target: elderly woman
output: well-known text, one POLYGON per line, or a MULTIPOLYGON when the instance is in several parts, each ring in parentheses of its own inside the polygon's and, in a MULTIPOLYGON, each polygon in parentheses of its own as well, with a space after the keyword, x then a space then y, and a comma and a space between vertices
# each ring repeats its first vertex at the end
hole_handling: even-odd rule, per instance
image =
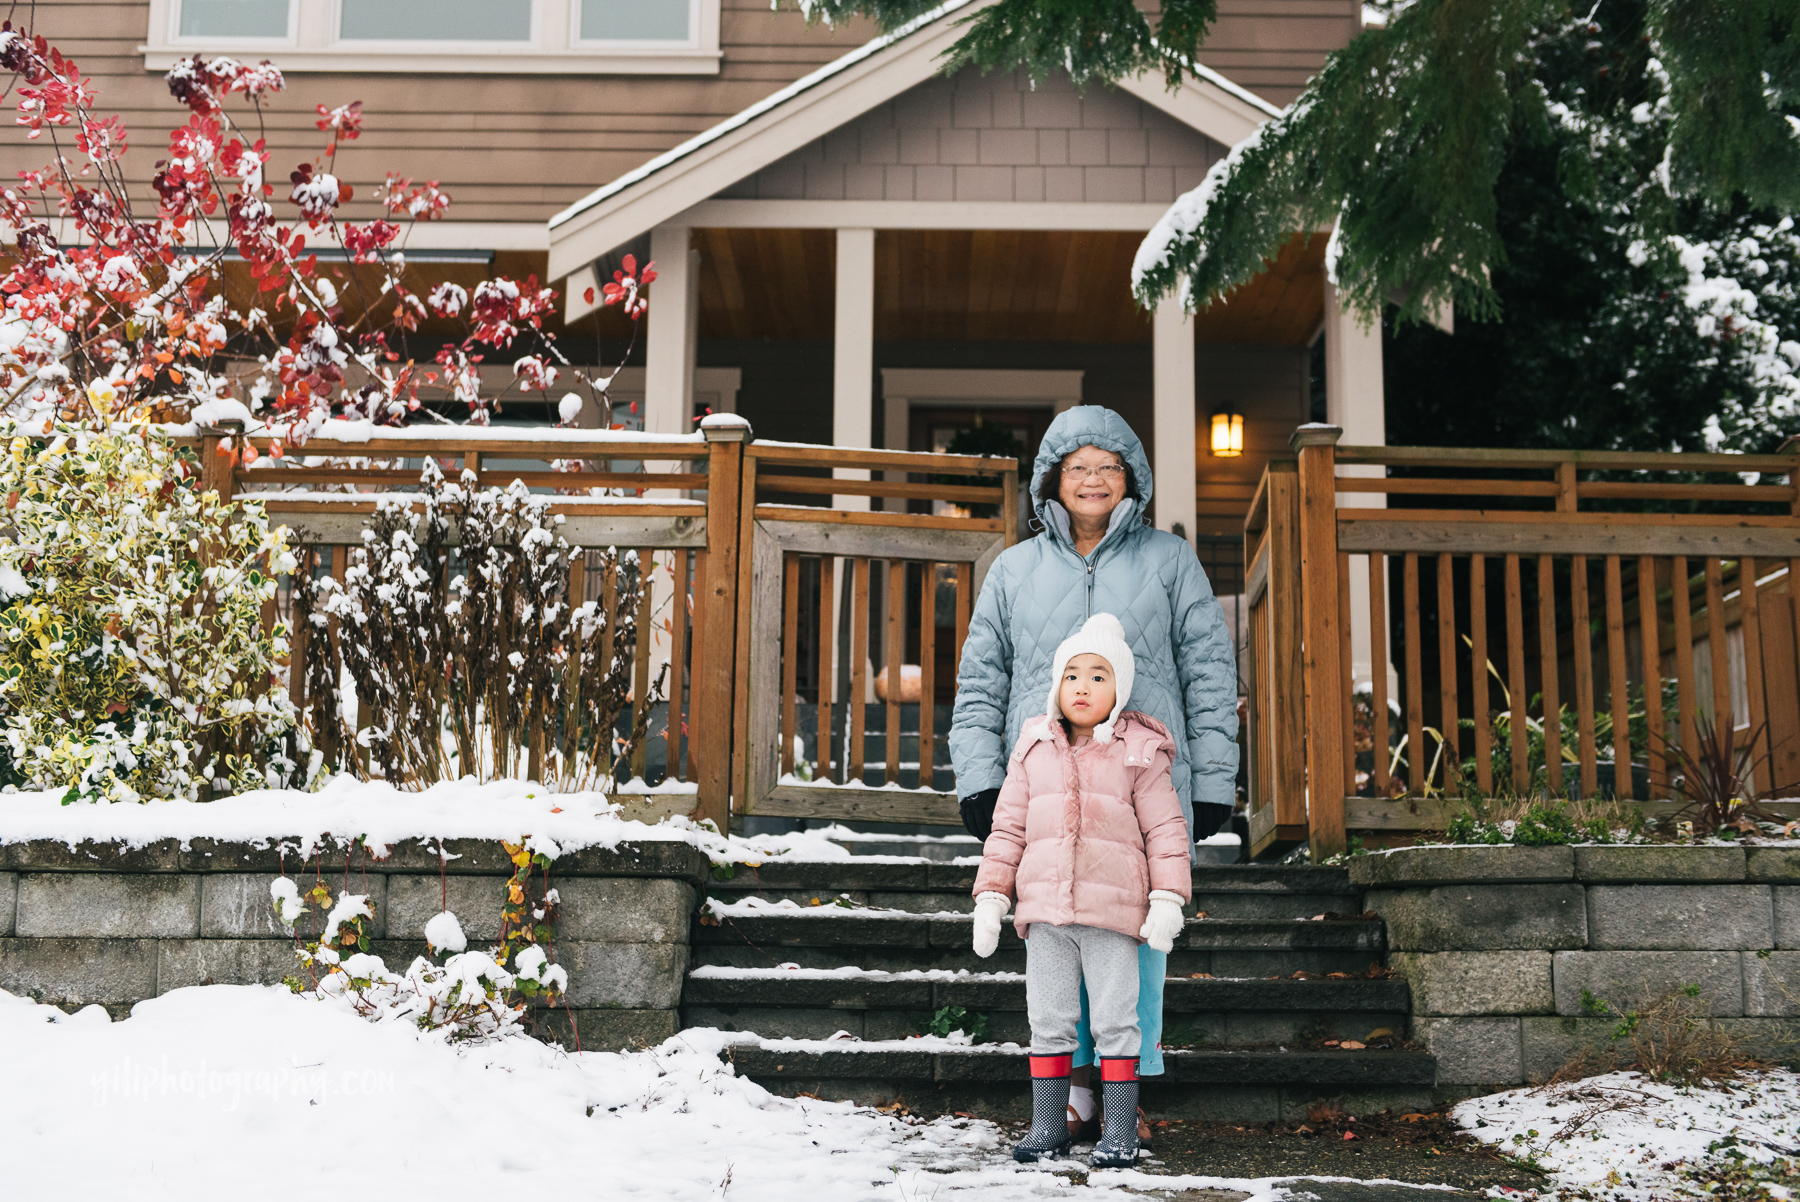
MULTIPOLYGON (((1041 712, 1054 649, 1096 612, 1119 616, 1137 665, 1130 707, 1160 721, 1176 738, 1173 778, 1192 842, 1227 825, 1234 803, 1238 761, 1235 657, 1231 634, 1195 553, 1184 539, 1146 524, 1153 479, 1140 441, 1119 414, 1099 406, 1079 406, 1060 414, 1047 430, 1035 461, 1031 491, 1041 533, 1001 553, 985 578, 963 651, 949 743, 965 825, 978 838, 987 839, 999 788, 1025 719, 1041 712)), ((1143 1037, 1139 1073, 1145 1077, 1162 1073, 1160 1039, 1167 956, 1145 945, 1139 947, 1139 1021, 1143 1037)), ((1084 990, 1080 1048, 1074 1058, 1071 1133, 1079 1137, 1092 1121, 1092 1094, 1086 1089, 1093 1053, 1084 990)))

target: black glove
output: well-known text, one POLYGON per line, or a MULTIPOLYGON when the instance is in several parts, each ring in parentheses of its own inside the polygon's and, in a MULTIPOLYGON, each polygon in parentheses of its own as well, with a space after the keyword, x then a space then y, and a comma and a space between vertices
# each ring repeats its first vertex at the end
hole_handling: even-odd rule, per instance
POLYGON ((1207 838, 1224 830, 1229 830, 1233 813, 1233 806, 1201 803, 1194 806, 1195 842, 1207 838))
POLYGON ((959 806, 964 827, 971 835, 984 842, 992 831, 993 816, 1000 790, 996 788, 991 788, 960 799, 959 806))

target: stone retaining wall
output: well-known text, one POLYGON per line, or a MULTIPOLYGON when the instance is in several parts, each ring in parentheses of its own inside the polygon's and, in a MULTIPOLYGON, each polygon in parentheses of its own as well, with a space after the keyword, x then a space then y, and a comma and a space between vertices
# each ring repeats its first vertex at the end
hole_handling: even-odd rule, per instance
POLYGON ((1438 1057, 1438 1083, 1447 1086, 1504 1086, 1546 1078, 1581 1050, 1609 1045, 1619 1019, 1595 1015, 1583 991, 1624 1013, 1675 987, 1697 985, 1713 1014, 1753 1054, 1788 1060, 1800 1054, 1800 848, 1609 846, 1547 847, 1420 847, 1351 860, 1351 882, 1365 888, 1365 906, 1386 920, 1390 965, 1410 982, 1414 1038, 1438 1057))
MULTIPOLYGON (((375 916, 367 925, 373 948, 397 972, 426 950, 422 931, 446 897, 474 948, 496 940, 511 864, 501 843, 447 840, 441 876, 437 843, 400 845, 386 860, 339 847, 319 861, 243 844, 197 840, 185 850, 170 839, 134 850, 98 843, 25 842, 0 846, 0 989, 70 1009, 96 1003, 122 1018, 136 1002, 189 985, 277 983, 297 970, 294 939, 274 920, 269 884, 284 871, 306 889, 320 870, 334 892, 368 893, 375 916)), ((658 1042, 677 1031, 680 990, 688 966, 690 921, 710 872, 707 857, 686 843, 650 841, 564 854, 550 869, 561 904, 553 945, 554 959, 569 972, 568 1008, 538 1013, 539 1033, 568 1043, 571 1010, 585 1048, 605 1048, 658 1042)), ((317 916, 308 916, 299 930, 318 930, 317 916)))

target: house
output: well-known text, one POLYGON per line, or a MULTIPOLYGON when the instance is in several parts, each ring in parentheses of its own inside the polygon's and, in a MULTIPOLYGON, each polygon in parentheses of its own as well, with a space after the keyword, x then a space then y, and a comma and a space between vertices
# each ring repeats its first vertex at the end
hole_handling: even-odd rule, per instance
MULTIPOLYGON (((1158 476, 1156 523, 1194 536, 1223 593, 1238 591, 1243 517, 1265 461, 1324 396, 1323 411, 1357 443, 1383 442, 1379 339, 1338 313, 1323 273, 1323 233, 1297 238, 1263 276, 1196 318, 1140 311, 1129 296, 1128 267, 1143 232, 1231 146, 1295 96, 1312 70, 1360 29, 1356 0, 1240 0, 1225 5, 1196 76, 1172 93, 1158 76, 1079 93, 1063 78, 1033 86, 1017 74, 939 73, 939 60, 977 0, 948 3, 913 28, 882 38, 867 21, 831 28, 752 0, 141 0, 114 5, 37 4, 35 26, 81 65, 135 135, 127 174, 146 185, 163 131, 180 121, 160 74, 192 53, 274 60, 289 82, 264 116, 274 179, 320 151, 313 109, 361 100, 367 132, 339 149, 335 172, 359 190, 346 215, 373 215, 369 197, 386 172, 438 180, 454 200, 448 219, 414 231, 408 257, 427 277, 472 282, 494 272, 570 283, 564 344, 577 359, 617 363, 631 332, 610 310, 596 319, 582 298, 586 282, 630 252, 660 264, 650 316, 615 391, 651 430, 682 430, 706 408, 741 411, 764 437, 927 450, 980 416, 1013 429, 1028 446, 1060 407, 1104 403, 1123 413, 1151 447, 1158 476), (1210 452, 1213 414, 1242 416, 1242 455, 1210 452)), ((40 165, 46 150, 16 135, 2 151, 7 172, 40 165)))

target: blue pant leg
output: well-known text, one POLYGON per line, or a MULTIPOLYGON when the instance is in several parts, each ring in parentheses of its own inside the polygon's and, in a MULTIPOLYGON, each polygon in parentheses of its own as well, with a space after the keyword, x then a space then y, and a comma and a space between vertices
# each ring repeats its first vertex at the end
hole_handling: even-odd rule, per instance
MULTIPOLYGON (((1139 1071, 1140 1077, 1161 1075, 1164 1069, 1160 1039, 1163 1026, 1163 1000, 1167 955, 1144 944, 1138 947, 1139 990, 1138 995, 1138 1019, 1141 1036, 1139 1071)), ((1077 1026, 1077 1048, 1073 1057, 1074 1066, 1092 1065, 1095 1058, 1089 1015, 1089 999, 1084 981, 1080 995, 1080 1015, 1077 1026)))

